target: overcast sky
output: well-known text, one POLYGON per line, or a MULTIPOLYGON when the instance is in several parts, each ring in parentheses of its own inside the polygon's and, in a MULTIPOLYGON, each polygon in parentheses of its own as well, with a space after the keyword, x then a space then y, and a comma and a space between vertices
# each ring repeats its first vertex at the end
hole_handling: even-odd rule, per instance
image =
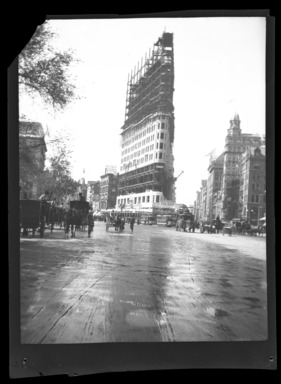
MULTIPOLYGON (((242 132, 265 134, 265 18, 248 17, 234 18, 165 18, 131 19, 50 20, 49 24, 58 35, 54 43, 63 50, 73 49, 80 61, 71 68, 81 98, 68 106, 65 111, 55 116, 33 107, 27 114, 30 118, 48 125, 50 138, 58 131, 66 132, 73 151, 73 178, 78 179, 82 176, 84 167, 86 180, 98 180, 103 173, 106 165, 120 166, 120 139, 121 127, 124 123, 126 92, 128 74, 165 31, 174 33, 174 54, 175 76, 174 90, 175 123, 174 160, 175 176, 184 171, 176 183, 176 197, 178 203, 193 204, 202 179, 207 179, 209 158, 207 154, 215 148, 218 156, 223 150, 225 137, 235 111, 240 115, 242 132)), ((23 107, 28 110, 28 101, 23 107)))

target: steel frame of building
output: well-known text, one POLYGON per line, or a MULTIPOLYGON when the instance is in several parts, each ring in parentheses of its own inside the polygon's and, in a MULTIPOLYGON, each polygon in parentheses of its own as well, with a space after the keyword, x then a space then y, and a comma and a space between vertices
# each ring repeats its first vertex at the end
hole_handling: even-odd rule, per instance
MULTIPOLYGON (((164 32, 163 34, 154 45, 153 49, 141 59, 141 63, 137 65, 128 77, 126 97, 126 101, 125 122, 122 128, 123 132, 134 128, 140 121, 145 119, 150 116, 154 116, 162 113, 169 116, 169 129, 170 145, 174 140, 174 108, 173 104, 174 78, 174 63, 173 40, 173 34, 164 32)), ((119 193, 123 194, 135 192, 141 192, 150 189, 162 192, 167 199, 171 199, 171 186, 174 182, 174 178, 173 174, 168 174, 165 164, 153 163, 125 173, 120 175, 119 182, 119 193)))

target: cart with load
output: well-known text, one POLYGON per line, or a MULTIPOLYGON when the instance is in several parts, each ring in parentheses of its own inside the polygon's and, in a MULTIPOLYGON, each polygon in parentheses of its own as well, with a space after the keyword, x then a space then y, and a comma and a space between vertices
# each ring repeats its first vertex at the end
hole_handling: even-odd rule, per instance
POLYGON ((115 231, 116 231, 120 232, 124 230, 125 226, 125 221, 124 217, 122 217, 118 215, 119 216, 108 216, 106 219, 106 224, 105 222, 106 227, 106 231, 108 231, 110 227, 114 227, 115 231))

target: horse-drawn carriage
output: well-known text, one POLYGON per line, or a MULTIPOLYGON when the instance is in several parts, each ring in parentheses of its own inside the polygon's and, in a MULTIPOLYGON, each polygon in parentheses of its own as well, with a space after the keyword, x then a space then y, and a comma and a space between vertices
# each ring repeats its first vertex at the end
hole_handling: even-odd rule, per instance
POLYGON ((194 221, 194 216, 192 213, 188 212, 187 213, 179 214, 177 214, 176 225, 175 223, 176 231, 180 231, 183 230, 184 232, 188 232, 185 230, 188 228, 190 233, 192 229, 193 231, 194 221))
POLYGON ((108 231, 110 227, 114 227, 115 231, 121 232, 124 230, 125 226, 125 219, 122 217, 118 215, 119 216, 108 216, 106 219, 106 224, 105 222, 106 227, 106 231, 108 231))
POLYGON ((71 237, 75 237, 76 235, 76 230, 83 230, 88 223, 87 222, 87 218, 89 210, 89 202, 88 202, 81 200, 72 200, 74 201, 70 201, 70 206, 69 210, 65 212, 64 221, 64 225, 65 235, 67 238, 69 234, 69 230, 71 230, 71 237))
POLYGON ((216 233, 216 227, 214 223, 206 222, 202 222, 200 226, 200 232, 203 233, 216 233))
POLYGON ((20 230, 23 229, 22 236, 28 235, 28 231, 31 230, 32 232, 32 236, 34 236, 36 231, 40 233, 40 237, 43 238, 44 236, 46 217, 48 213, 49 207, 49 203, 45 201, 37 200, 20 200, 20 230))
POLYGON ((233 231, 233 227, 232 226, 227 224, 228 225, 224 225, 222 229, 222 233, 223 235, 228 234, 230 236, 232 236, 233 231))

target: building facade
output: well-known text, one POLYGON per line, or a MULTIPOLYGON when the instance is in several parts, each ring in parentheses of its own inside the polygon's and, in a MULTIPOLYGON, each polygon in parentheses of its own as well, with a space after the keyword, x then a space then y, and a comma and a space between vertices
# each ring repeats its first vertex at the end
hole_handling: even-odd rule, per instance
POLYGON ((164 33, 154 45, 152 52, 141 61, 141 65, 131 73, 128 80, 125 122, 122 128, 121 137, 121 157, 118 192, 118 199, 126 199, 125 195, 133 195, 133 207, 138 209, 142 207, 138 203, 140 197, 141 203, 144 195, 149 196, 150 202, 157 204, 165 201, 169 204, 175 203, 175 184, 173 163, 174 121, 173 107, 174 73, 173 35, 169 33, 164 33))
POLYGON ((115 175, 111 173, 107 173, 107 174, 101 176, 100 181, 100 200, 99 209, 103 211, 107 210, 108 209, 115 209, 118 185, 118 175, 115 175))
POLYGON ((225 141, 223 168, 222 187, 222 219, 231 220, 238 217, 241 210, 241 196, 240 192, 241 174, 241 164, 242 154, 251 146, 259 147, 265 143, 265 139, 261 135, 245 134, 241 132, 239 115, 235 113, 234 119, 230 121, 230 124, 225 141))
POLYGON ((96 181, 88 181, 87 186, 87 194, 86 199, 90 204, 90 205, 94 211, 99 210, 100 206, 100 180, 96 181))
POLYGON ((242 157, 241 162, 241 179, 240 192, 241 210, 240 214, 242 218, 254 225, 258 225, 259 219, 266 216, 266 166, 265 145, 260 147, 248 147, 242 157))
POLYGON ((20 172, 19 177, 21 190, 20 193, 20 197, 26 199, 37 199, 42 191, 38 190, 40 189, 38 182, 41 173, 44 169, 47 149, 44 137, 44 133, 42 124, 37 122, 21 121, 19 123, 19 168, 20 172))
POLYGON ((200 194, 201 199, 199 213, 199 220, 203 221, 207 220, 207 181, 206 179, 201 181, 200 194))
POLYGON ((207 181, 207 220, 211 220, 215 219, 218 215, 217 203, 218 197, 221 192, 222 181, 224 161, 224 156, 222 153, 218 158, 214 159, 210 158, 209 168, 208 166, 209 175, 207 181))

